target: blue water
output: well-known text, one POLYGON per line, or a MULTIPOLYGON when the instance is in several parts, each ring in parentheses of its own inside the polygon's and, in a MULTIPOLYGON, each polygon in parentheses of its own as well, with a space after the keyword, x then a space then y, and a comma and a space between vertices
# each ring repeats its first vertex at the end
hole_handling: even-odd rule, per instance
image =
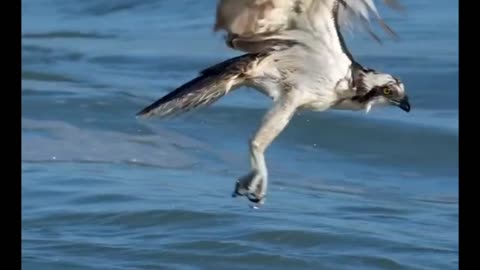
POLYGON ((409 115, 397 109, 377 109, 366 115, 361 112, 301 112, 266 152, 270 176, 269 192, 265 206, 257 210, 249 209, 247 199, 230 197, 235 179, 248 171, 247 142, 272 101, 249 89, 234 92, 214 105, 167 121, 156 119, 146 121, 135 119, 136 112, 197 74, 200 69, 237 54, 224 46, 221 35, 211 32, 215 1, 107 0, 22 0, 22 269, 394 269, 458 269, 458 3, 454 1, 403 1, 408 10, 404 17, 381 8, 385 18, 401 37, 399 41, 386 40, 381 46, 361 34, 347 37, 348 44, 355 56, 366 66, 393 73, 404 81, 413 105, 409 115))

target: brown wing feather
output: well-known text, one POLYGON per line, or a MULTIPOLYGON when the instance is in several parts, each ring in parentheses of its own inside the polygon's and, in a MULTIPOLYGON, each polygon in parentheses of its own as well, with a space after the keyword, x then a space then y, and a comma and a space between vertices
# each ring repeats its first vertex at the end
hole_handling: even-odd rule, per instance
POLYGON ((295 2, 299 2, 299 0, 294 1, 290 0, 219 0, 216 11, 216 17, 214 27, 214 31, 224 30, 230 34, 242 36, 256 35, 263 33, 271 33, 276 32, 287 27, 289 23, 290 10, 292 10, 295 2))
MULTIPOLYGON (((370 26, 371 16, 385 32, 396 38, 397 36, 390 26, 380 17, 374 0, 218 0, 214 31, 224 30, 227 34, 227 44, 235 49, 233 42, 240 37, 245 38, 259 37, 259 39, 264 39, 269 35, 285 34, 285 30, 300 30, 321 34, 329 32, 325 27, 333 17, 337 17, 340 28, 348 26, 366 31, 376 40, 380 41, 379 37, 374 33, 370 26), (341 3, 338 9, 332 8, 341 3), (334 10, 339 15, 333 14, 334 10)), ((405 11, 399 0, 382 0, 383 4, 397 11, 405 11)), ((250 48, 252 42, 248 44, 250 48)))
POLYGON ((202 106, 208 106, 227 94, 232 90, 239 86, 248 78, 248 74, 255 62, 267 55, 264 53, 246 54, 219 63, 201 71, 199 76, 184 84, 140 111, 136 116, 149 117, 155 115, 162 117, 173 115, 179 113, 186 112, 192 109, 202 106))

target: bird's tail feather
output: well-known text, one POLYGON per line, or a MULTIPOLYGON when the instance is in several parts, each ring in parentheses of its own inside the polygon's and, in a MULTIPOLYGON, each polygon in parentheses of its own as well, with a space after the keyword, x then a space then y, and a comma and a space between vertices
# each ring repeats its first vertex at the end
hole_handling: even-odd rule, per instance
POLYGON ((199 76, 184 84, 156 101, 137 113, 137 116, 146 117, 154 116, 165 117, 180 113, 186 112, 192 109, 202 106, 207 106, 215 102, 227 94, 232 90, 241 85, 248 76, 248 72, 252 67, 252 63, 258 59, 259 54, 245 54, 217 64, 201 71, 199 76))

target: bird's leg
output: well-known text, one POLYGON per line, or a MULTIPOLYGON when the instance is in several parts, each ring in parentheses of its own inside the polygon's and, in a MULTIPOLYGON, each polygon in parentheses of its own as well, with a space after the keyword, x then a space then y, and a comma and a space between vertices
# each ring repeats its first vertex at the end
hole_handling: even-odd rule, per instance
POLYGON ((260 126, 253 138, 250 141, 250 155, 251 171, 246 175, 238 179, 235 186, 235 190, 232 196, 246 196, 251 202, 263 204, 267 188, 268 172, 264 156, 264 152, 276 137, 282 132, 289 122, 296 110, 297 106, 292 97, 284 96, 276 101, 272 109, 269 110, 264 117, 260 126))

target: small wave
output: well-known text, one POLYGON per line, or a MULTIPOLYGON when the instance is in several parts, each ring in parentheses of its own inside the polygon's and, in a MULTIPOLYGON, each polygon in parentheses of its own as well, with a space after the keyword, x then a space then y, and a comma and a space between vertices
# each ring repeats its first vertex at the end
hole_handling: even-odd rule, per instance
MULTIPOLYGON (((76 62, 82 59, 84 56, 83 54, 77 51, 73 51, 64 49, 54 49, 49 47, 34 45, 22 45, 22 66, 32 68, 30 65, 37 67, 37 65, 48 65, 48 68, 42 68, 42 73, 45 70, 54 70, 52 64, 57 64, 63 61, 72 62, 76 62)), ((64 69, 60 69, 60 71, 64 71, 64 69)))
POLYGON ((139 200, 139 198, 130 195, 114 194, 94 194, 96 195, 91 195, 83 196, 80 198, 76 198, 70 201, 71 203, 76 204, 86 205, 91 204, 114 203, 122 203, 134 201, 139 200))
POLYGON ((30 71, 26 70, 27 71, 22 71, 22 80, 34 80, 38 81, 57 82, 78 82, 77 80, 72 78, 65 75, 58 74, 34 71, 30 71))
POLYGON ((54 32, 36 33, 28 33, 22 34, 22 38, 37 39, 42 39, 65 38, 74 38, 95 39, 104 39, 113 38, 117 36, 110 34, 103 34, 91 32, 87 32, 67 31, 52 31, 54 32))
POLYGON ((259 242, 270 245, 285 245, 291 247, 312 247, 320 245, 337 244, 347 244, 351 241, 346 237, 339 234, 335 234, 319 232, 308 231, 298 230, 284 230, 260 231, 249 233, 242 237, 243 240, 250 242, 259 242))
POLYGON ((393 269, 397 270, 404 269, 411 269, 411 266, 403 264, 391 258, 383 256, 376 256, 364 255, 360 256, 354 255, 338 255, 331 258, 338 263, 335 264, 337 268, 341 265, 347 266, 356 265, 361 265, 365 267, 365 269, 393 269))
POLYGON ((458 197, 453 197, 447 196, 449 197, 440 197, 422 198, 418 198, 417 201, 427 203, 437 204, 452 205, 458 205, 458 197))
POLYGON ((141 1, 131 0, 122 0, 120 1, 116 1, 112 2, 108 1, 85 1, 86 6, 81 12, 82 14, 98 16, 103 16, 123 11, 130 11, 137 8, 142 7, 151 7, 156 4, 160 2, 159 0, 145 0, 141 1))
MULTIPOLYGON (((227 216, 220 213, 214 213, 176 209, 159 209, 154 210, 131 211, 113 212, 102 212, 98 213, 92 212, 61 212, 45 214, 39 217, 27 218, 23 220, 25 227, 31 227, 48 226, 68 225, 75 224, 76 226, 96 224, 100 226, 113 225, 131 228, 144 228, 152 226, 163 226, 161 227, 175 226, 178 230, 182 226, 190 227, 205 226, 209 224, 214 224, 219 221, 223 223, 229 220, 233 221, 235 216, 229 215, 227 216)), ((118 195, 115 199, 119 199, 118 195)))
POLYGON ((401 216, 409 214, 410 212, 404 209, 400 209, 391 207, 375 206, 341 206, 336 208, 339 212, 358 213, 377 215, 396 216, 401 216))
POLYGON ((179 134, 175 135, 167 131, 163 134, 142 136, 126 134, 118 132, 95 130, 84 130, 60 121, 38 121, 27 119, 22 119, 22 160, 30 162, 64 162, 68 161, 79 162, 122 163, 157 166, 167 168, 191 168, 197 161, 170 143, 174 142, 186 148, 196 147, 191 144, 195 141, 179 134), (44 130, 52 136, 41 136, 28 131, 44 130), (169 136, 169 140, 164 139, 169 136))

